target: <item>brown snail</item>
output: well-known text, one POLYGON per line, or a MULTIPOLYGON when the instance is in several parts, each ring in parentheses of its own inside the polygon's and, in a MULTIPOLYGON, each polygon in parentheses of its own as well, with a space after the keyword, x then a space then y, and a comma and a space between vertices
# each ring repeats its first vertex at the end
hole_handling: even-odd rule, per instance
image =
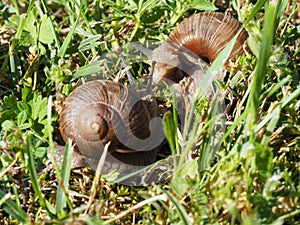
MULTIPOLYGON (((170 34, 167 40, 164 44, 153 51, 151 58, 156 60, 157 64, 153 76, 154 83, 161 83, 163 80, 177 83, 184 78, 188 78, 187 84, 183 86, 187 93, 193 92, 202 80, 206 71, 209 66, 228 43, 240 29, 241 27, 240 23, 235 19, 222 13, 216 12, 206 12, 202 13, 199 13, 183 20, 170 34)), ((235 61, 235 57, 244 53, 244 45, 248 35, 246 31, 242 30, 235 43, 232 51, 225 65, 228 67, 228 61, 235 61)))
MULTIPOLYGON (((120 166, 119 161, 135 166, 145 166, 155 161, 158 147, 162 140, 162 130, 153 132, 158 123, 150 123, 157 115, 157 106, 153 98, 147 98, 145 94, 140 93, 134 88, 128 87, 116 82, 103 80, 101 81, 92 81, 78 87, 67 99, 60 117, 60 130, 64 140, 71 138, 81 153, 87 160, 90 166, 96 168, 98 161, 101 156, 104 145, 110 142, 109 150, 110 154, 107 161, 107 168, 114 169, 120 166), (119 150, 125 148, 125 153, 119 150), (129 154, 128 149, 134 150, 129 154)), ((187 77, 189 85, 184 85, 187 94, 194 93, 209 66, 241 27, 238 21, 221 13, 200 13, 184 20, 172 31, 166 43, 154 50, 149 58, 157 62, 153 76, 154 83, 158 83, 162 80, 170 80, 176 83, 187 77), (202 59, 202 67, 199 66, 197 57, 202 59)), ((228 60, 235 60, 236 55, 241 55, 243 51, 243 44, 248 36, 246 31, 242 31, 237 40, 228 60)))
POLYGON ((158 112, 156 103, 154 99, 140 92, 131 87, 127 87, 117 82, 106 80, 95 80, 87 83, 76 88, 66 100, 60 116, 60 130, 64 140, 71 138, 76 147, 85 158, 87 162, 93 169, 97 169, 97 164, 102 154, 105 144, 110 143, 108 150, 110 153, 106 161, 105 172, 109 172, 110 169, 119 169, 122 163, 134 166, 144 166, 150 164, 156 159, 157 147, 160 143, 162 139, 162 132, 152 131, 159 128, 159 121, 155 121, 158 112))

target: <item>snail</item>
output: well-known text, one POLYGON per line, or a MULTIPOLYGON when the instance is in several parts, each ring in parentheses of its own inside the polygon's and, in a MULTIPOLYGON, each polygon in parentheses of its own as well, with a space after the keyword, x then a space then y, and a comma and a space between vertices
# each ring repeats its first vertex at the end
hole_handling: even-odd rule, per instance
MULTIPOLYGON (((158 107, 154 99, 144 92, 138 90, 133 85, 128 87, 116 82, 107 80, 95 80, 80 86, 67 98, 60 116, 60 130, 64 140, 71 138, 77 149, 86 159, 91 167, 95 169, 100 158, 105 144, 109 143, 109 153, 105 166, 108 170, 122 167, 123 165, 120 161, 133 167, 145 166, 155 161, 160 143, 164 138, 160 121, 155 120, 158 115, 158 107)), ((184 81, 185 83, 181 86, 184 94, 193 95, 209 66, 241 27, 238 21, 222 13, 200 13, 183 20, 171 33, 166 42, 152 51, 138 48, 152 60, 157 62, 153 73, 153 81, 158 84, 162 81, 168 80, 177 83, 184 81), (199 56, 201 61, 201 66, 199 66, 199 56)), ((248 36, 244 29, 238 37, 228 60, 234 61, 236 57, 244 52, 243 45, 248 36)), ((148 93, 151 88, 147 87, 148 93)))
MULTIPOLYGON (((152 51, 150 58, 155 59, 157 62, 153 76, 153 82, 160 85, 163 81, 167 82, 169 81, 177 83, 185 79, 184 84, 181 85, 185 94, 192 96, 199 85, 203 80, 205 73, 212 62, 216 59, 218 55, 231 40, 234 36, 241 28, 240 23, 235 19, 229 16, 219 12, 202 12, 194 15, 183 20, 170 34, 166 42, 152 51)), ((248 35, 244 28, 237 39, 225 65, 228 69, 229 61, 235 61, 236 56, 244 54, 244 45, 248 35)))
POLYGON ((161 120, 157 118, 158 114, 158 107, 154 98, 148 93, 149 88, 139 91, 135 85, 127 86, 117 82, 109 80, 95 80, 86 83, 78 87, 67 97, 60 115, 60 130, 62 137, 66 142, 69 137, 76 145, 76 149, 81 155, 85 157, 86 163, 94 169, 96 169, 105 145, 109 142, 108 152, 104 172, 109 172, 114 169, 119 169, 126 166, 139 167, 148 165, 156 160, 157 148, 164 138, 161 120))

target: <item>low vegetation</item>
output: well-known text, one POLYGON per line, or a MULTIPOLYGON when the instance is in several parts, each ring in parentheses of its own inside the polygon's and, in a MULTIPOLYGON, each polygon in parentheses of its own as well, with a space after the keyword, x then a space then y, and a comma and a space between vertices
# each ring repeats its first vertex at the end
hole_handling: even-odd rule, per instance
MULTIPOLYGON (((300 5, 298 0, 244 1, 240 0, 212 1, 167 1, 150 0, 106 1, 95 0, 91 1, 34 1, 3 0, 0 4, 0 97, 0 224, 246 224, 299 224, 300 218, 300 72, 299 68, 300 60, 300 5), (224 79, 217 82, 222 94, 226 110, 221 132, 214 132, 215 105, 199 98, 193 103, 189 114, 195 116, 188 125, 181 129, 176 114, 175 99, 167 90, 163 90, 168 98, 162 99, 157 96, 161 105, 171 110, 170 114, 164 116, 164 127, 170 149, 174 162, 173 175, 161 183, 141 187, 127 186, 114 182, 116 178, 99 176, 89 167, 71 170, 67 159, 62 171, 49 160, 47 151, 57 144, 65 145, 61 138, 58 128, 59 121, 58 116, 64 100, 83 80, 98 79, 114 79, 124 67, 119 59, 120 53, 124 55, 135 77, 140 81, 149 74, 151 63, 139 54, 132 54, 127 42, 134 42, 151 49, 156 45, 166 40, 167 36, 182 19, 201 11, 219 11, 229 13, 240 21, 249 34, 248 44, 250 51, 232 64, 224 79), (183 155, 177 162, 177 152, 183 155), (186 160, 187 156, 192 153, 193 159, 186 160)), ((219 57, 211 66, 211 71, 222 69, 224 61, 219 57)), ((67 153, 72 151, 71 145, 66 145, 67 153)), ((126 78, 120 76, 120 82, 127 83, 126 78)), ((224 49, 224 55, 231 49, 224 49)))

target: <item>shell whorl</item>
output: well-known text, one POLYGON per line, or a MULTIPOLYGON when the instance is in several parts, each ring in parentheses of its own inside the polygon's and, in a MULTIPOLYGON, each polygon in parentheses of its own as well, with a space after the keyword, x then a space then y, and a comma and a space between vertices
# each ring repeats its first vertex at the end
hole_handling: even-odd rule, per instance
MULTIPOLYGON (((76 145, 82 155, 89 159, 99 159, 102 153, 105 144, 110 141, 109 152, 114 152, 118 147, 130 145, 137 139, 145 139, 150 136, 149 123, 154 116, 155 110, 148 110, 146 104, 141 100, 134 90, 126 87, 119 83, 107 80, 98 80, 89 82, 75 89, 66 100, 60 116, 60 129, 62 136, 65 141, 70 137, 76 145)), ((144 145, 145 151, 151 147, 144 145)))
MULTIPOLYGON (((171 32, 167 41, 172 43, 179 47, 182 47, 190 50, 195 53, 201 58, 205 58, 209 60, 209 62, 213 62, 219 54, 230 41, 239 30, 241 27, 240 23, 235 19, 225 14, 217 12, 203 12, 205 13, 200 13, 185 19, 171 32)), ((234 60, 237 55, 241 55, 243 52, 243 44, 248 36, 247 32, 243 30, 236 40, 233 50, 230 55, 228 59, 234 60)))
MULTIPOLYGON (((240 23, 235 19, 222 13, 216 12, 206 12, 202 13, 196 14, 183 20, 170 34, 166 42, 162 45, 153 51, 153 59, 158 61, 153 76, 154 82, 159 84, 163 79, 177 83, 185 77, 193 74, 195 70, 199 70, 198 57, 202 60, 201 63, 204 71, 208 68, 209 64, 213 62, 221 51, 224 49, 241 27, 240 23)), ((244 48, 243 46, 248 36, 246 31, 242 30, 235 43, 232 51, 225 65, 227 67, 229 61, 235 61, 237 55, 240 55, 244 53, 244 48)), ((201 72, 202 77, 205 72, 201 72)))

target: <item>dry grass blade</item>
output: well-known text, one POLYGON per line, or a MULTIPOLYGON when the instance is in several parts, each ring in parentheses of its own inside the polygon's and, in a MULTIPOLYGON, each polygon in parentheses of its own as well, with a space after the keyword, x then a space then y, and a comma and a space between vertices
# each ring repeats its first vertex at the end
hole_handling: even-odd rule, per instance
POLYGON ((88 202, 88 206, 85 212, 85 214, 87 214, 89 210, 90 207, 94 201, 95 197, 96 196, 101 174, 104 166, 110 143, 109 141, 104 147, 104 149, 100 159, 98 163, 97 168, 93 182, 91 190, 91 194, 88 202))
MULTIPOLYGON (((152 0, 134 1, 12 1, 0 2, 0 97, 0 224, 135 224, 299 224, 300 217, 299 194, 300 104, 299 69, 300 5, 299 0, 215 1, 204 0, 198 1, 191 0, 163 1, 152 0), (159 106, 160 118, 167 112, 164 127, 170 145, 164 143, 159 151, 157 163, 118 178, 118 171, 102 179, 104 160, 108 158, 107 147, 98 163, 96 174, 88 168, 70 169, 71 148, 67 148, 66 156, 62 157, 63 151, 59 153, 54 152, 54 146, 64 144, 59 131, 60 113, 65 100, 80 82, 85 83, 90 80, 114 79, 126 86, 128 66, 121 72, 120 52, 131 65, 132 80, 141 88, 151 74, 149 63, 153 60, 159 61, 159 57, 152 56, 150 52, 165 41, 178 24, 186 18, 201 11, 214 11, 215 8, 238 19, 249 35, 247 53, 230 62, 230 70, 225 72, 221 81, 214 74, 221 69, 230 51, 230 44, 210 67, 208 73, 209 79, 202 83, 204 91, 216 78, 218 90, 225 92, 221 100, 226 106, 224 129, 213 108, 218 104, 208 104, 200 98, 193 104, 191 116, 187 123, 175 106, 181 106, 169 89, 147 86, 153 93, 159 106), (146 186, 129 186, 127 180, 134 180, 137 174, 144 174, 141 183, 145 184, 154 177, 163 177, 163 183, 146 186), (57 155, 66 161, 63 168, 53 160, 57 155), (135 47, 151 59, 144 58, 131 46, 127 46, 130 39, 135 47), (208 112, 203 119, 203 110, 208 112), (171 153, 176 157, 168 157, 171 153)), ((183 55, 180 59, 192 60, 183 55)), ((170 53, 163 51, 161 55, 170 53)))
POLYGON ((19 158, 17 157, 16 157, 13 162, 0 173, 0 179, 9 171, 10 171, 12 167, 13 169, 13 166, 18 162, 19 158))
POLYGON ((167 200, 167 196, 164 194, 160 194, 162 195, 155 196, 138 203, 138 204, 135 205, 124 211, 110 219, 105 221, 104 224, 110 224, 133 212, 150 203, 158 201, 162 201, 166 202, 167 200))

